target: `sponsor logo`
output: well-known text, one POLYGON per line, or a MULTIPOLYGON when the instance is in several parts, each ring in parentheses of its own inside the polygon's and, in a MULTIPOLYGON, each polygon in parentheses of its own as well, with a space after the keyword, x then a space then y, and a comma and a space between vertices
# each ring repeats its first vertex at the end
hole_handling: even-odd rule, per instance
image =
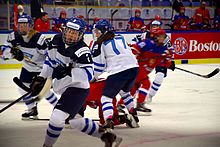
POLYGON ((175 53, 179 55, 181 55, 185 54, 188 48, 188 44, 186 40, 184 38, 181 37, 177 38, 174 42, 173 46, 174 46, 175 53))
POLYGON ((189 52, 194 52, 199 51, 197 52, 208 51, 220 51, 220 43, 211 41, 209 42, 201 43, 196 40, 190 40, 189 52))

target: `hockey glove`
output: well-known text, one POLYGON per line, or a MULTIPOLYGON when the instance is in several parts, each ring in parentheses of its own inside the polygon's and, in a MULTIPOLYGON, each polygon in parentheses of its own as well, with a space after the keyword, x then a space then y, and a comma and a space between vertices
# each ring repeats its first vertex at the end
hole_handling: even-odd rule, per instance
POLYGON ((24 55, 22 51, 17 47, 12 47, 11 50, 11 52, 13 56, 13 58, 19 61, 22 61, 24 59, 24 55))
POLYGON ((70 66, 60 66, 62 65, 59 66, 55 68, 54 68, 52 76, 53 80, 54 78, 58 79, 58 80, 63 78, 68 75, 69 76, 71 77, 71 71, 72 67, 70 66))
POLYGON ((36 96, 39 95, 39 94, 43 88, 45 84, 46 80, 45 78, 39 76, 35 76, 37 77, 34 77, 31 84, 30 83, 31 94, 32 96, 36 96))
POLYGON ((175 70, 175 61, 171 61, 171 65, 167 68, 170 69, 173 71, 175 70))

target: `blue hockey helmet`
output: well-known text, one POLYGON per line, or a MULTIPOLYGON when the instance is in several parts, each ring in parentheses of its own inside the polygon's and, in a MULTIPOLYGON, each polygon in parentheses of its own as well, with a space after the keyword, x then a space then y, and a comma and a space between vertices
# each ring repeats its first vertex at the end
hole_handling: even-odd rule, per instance
POLYGON ((23 15, 19 17, 18 20, 18 33, 22 35, 27 35, 31 28, 32 28, 33 24, 32 18, 28 15, 23 15))
POLYGON ((94 27, 97 29, 101 31, 101 33, 106 33, 104 32, 112 30, 112 26, 109 21, 105 19, 102 19, 100 20, 96 23, 94 27))
POLYGON ((19 15, 18 22, 19 23, 27 23, 31 25, 33 24, 33 22, 32 18, 28 15, 21 15, 20 17, 19 15))
POLYGON ((86 30, 86 22, 83 20, 79 18, 73 18, 69 20, 68 20, 66 24, 66 27, 63 33, 63 39, 64 43, 68 45, 72 45, 81 40, 82 39, 84 34, 86 30), (71 35, 72 33, 73 37, 69 37, 69 35, 71 35))

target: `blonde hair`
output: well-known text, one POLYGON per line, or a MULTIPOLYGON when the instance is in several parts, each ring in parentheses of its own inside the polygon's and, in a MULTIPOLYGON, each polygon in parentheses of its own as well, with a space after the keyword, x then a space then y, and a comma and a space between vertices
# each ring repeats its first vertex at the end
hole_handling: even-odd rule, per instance
POLYGON ((30 39, 37 33, 39 32, 35 30, 36 29, 31 28, 28 34, 27 38, 30 39))

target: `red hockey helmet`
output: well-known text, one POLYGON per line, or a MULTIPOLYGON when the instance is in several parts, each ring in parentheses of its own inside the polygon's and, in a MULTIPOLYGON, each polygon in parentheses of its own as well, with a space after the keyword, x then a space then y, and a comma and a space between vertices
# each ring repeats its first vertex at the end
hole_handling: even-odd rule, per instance
POLYGON ((160 28, 154 28, 150 30, 150 33, 151 37, 156 37, 161 35, 165 35, 166 33, 164 29, 160 28))

